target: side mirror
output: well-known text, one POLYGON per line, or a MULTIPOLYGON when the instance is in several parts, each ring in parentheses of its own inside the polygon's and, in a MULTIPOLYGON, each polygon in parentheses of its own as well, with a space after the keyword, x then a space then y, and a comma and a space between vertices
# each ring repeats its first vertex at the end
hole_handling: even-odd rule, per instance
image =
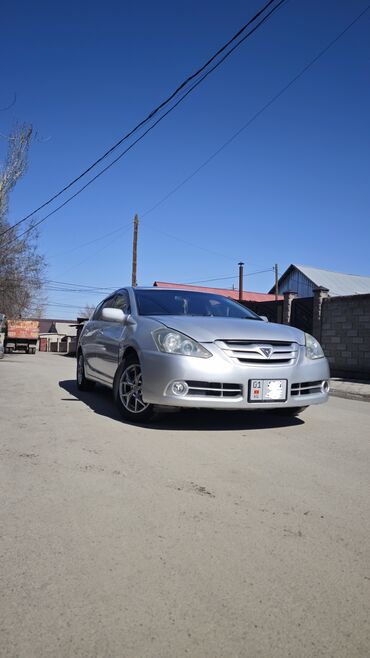
POLYGON ((260 316, 261 319, 265 322, 269 322, 268 318, 266 317, 268 316, 260 316))
POLYGON ((124 320, 126 316, 125 315, 121 309, 107 307, 102 309, 102 318, 104 321, 122 323, 124 320))

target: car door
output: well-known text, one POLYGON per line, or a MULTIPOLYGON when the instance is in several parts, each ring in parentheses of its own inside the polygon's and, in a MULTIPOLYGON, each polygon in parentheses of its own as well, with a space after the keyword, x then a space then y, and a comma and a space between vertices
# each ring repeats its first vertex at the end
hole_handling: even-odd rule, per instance
MULTIPOLYGON (((112 385, 119 362, 119 356, 120 346, 124 340, 127 329, 123 323, 106 321, 101 319, 98 333, 96 339, 97 368, 101 376, 105 383, 112 385)), ((104 308, 108 307, 121 309, 126 314, 130 313, 129 299, 127 291, 119 291, 109 302, 109 304, 105 304, 104 308)))
POLYGON ((111 307, 114 302, 114 294, 101 303, 96 309, 91 319, 84 328, 83 334, 81 339, 81 343, 83 350, 85 362, 86 374, 94 379, 105 382, 105 378, 103 372, 101 372, 101 367, 103 360, 101 352, 106 350, 100 338, 103 327, 102 314, 102 310, 107 307, 111 307))

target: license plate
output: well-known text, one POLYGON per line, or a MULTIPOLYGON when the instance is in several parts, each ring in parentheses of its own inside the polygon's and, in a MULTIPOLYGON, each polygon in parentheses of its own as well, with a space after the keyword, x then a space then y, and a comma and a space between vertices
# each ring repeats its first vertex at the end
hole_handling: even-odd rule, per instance
POLYGON ((287 398, 287 380, 265 380, 250 380, 249 399, 250 402, 266 401, 285 401, 287 398))

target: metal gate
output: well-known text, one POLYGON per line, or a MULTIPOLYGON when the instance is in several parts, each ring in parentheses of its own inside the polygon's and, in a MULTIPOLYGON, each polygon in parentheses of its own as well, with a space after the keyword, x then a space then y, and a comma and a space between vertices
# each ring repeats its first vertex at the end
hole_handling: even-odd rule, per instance
POLYGON ((283 313, 283 300, 279 300, 275 301, 259 302, 252 301, 240 302, 245 306, 256 313, 261 316, 266 316, 270 322, 282 323, 283 313))
POLYGON ((313 297, 306 298, 299 298, 293 299, 292 303, 291 316, 290 324, 308 333, 312 334, 313 326, 313 297))

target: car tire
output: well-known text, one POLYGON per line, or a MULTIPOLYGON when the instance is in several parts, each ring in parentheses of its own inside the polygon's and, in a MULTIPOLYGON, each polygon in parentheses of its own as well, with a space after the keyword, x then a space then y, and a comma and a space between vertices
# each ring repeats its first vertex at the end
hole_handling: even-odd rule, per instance
POLYGON ((280 415, 287 417, 296 417, 306 410, 309 406, 304 406, 300 407, 288 407, 280 409, 275 409, 276 412, 280 415))
POLYGON ((154 416, 154 405, 146 403, 142 400, 142 395, 141 391, 142 383, 142 378, 140 361, 136 355, 132 354, 123 360, 117 371, 114 387, 114 397, 120 413, 124 419, 134 423, 141 422, 148 422, 154 416))
POLYGON ((85 368, 84 359, 82 351, 79 351, 77 358, 77 363, 76 376, 77 388, 82 391, 91 391, 94 387, 96 383, 91 380, 87 379, 85 375, 85 368))

